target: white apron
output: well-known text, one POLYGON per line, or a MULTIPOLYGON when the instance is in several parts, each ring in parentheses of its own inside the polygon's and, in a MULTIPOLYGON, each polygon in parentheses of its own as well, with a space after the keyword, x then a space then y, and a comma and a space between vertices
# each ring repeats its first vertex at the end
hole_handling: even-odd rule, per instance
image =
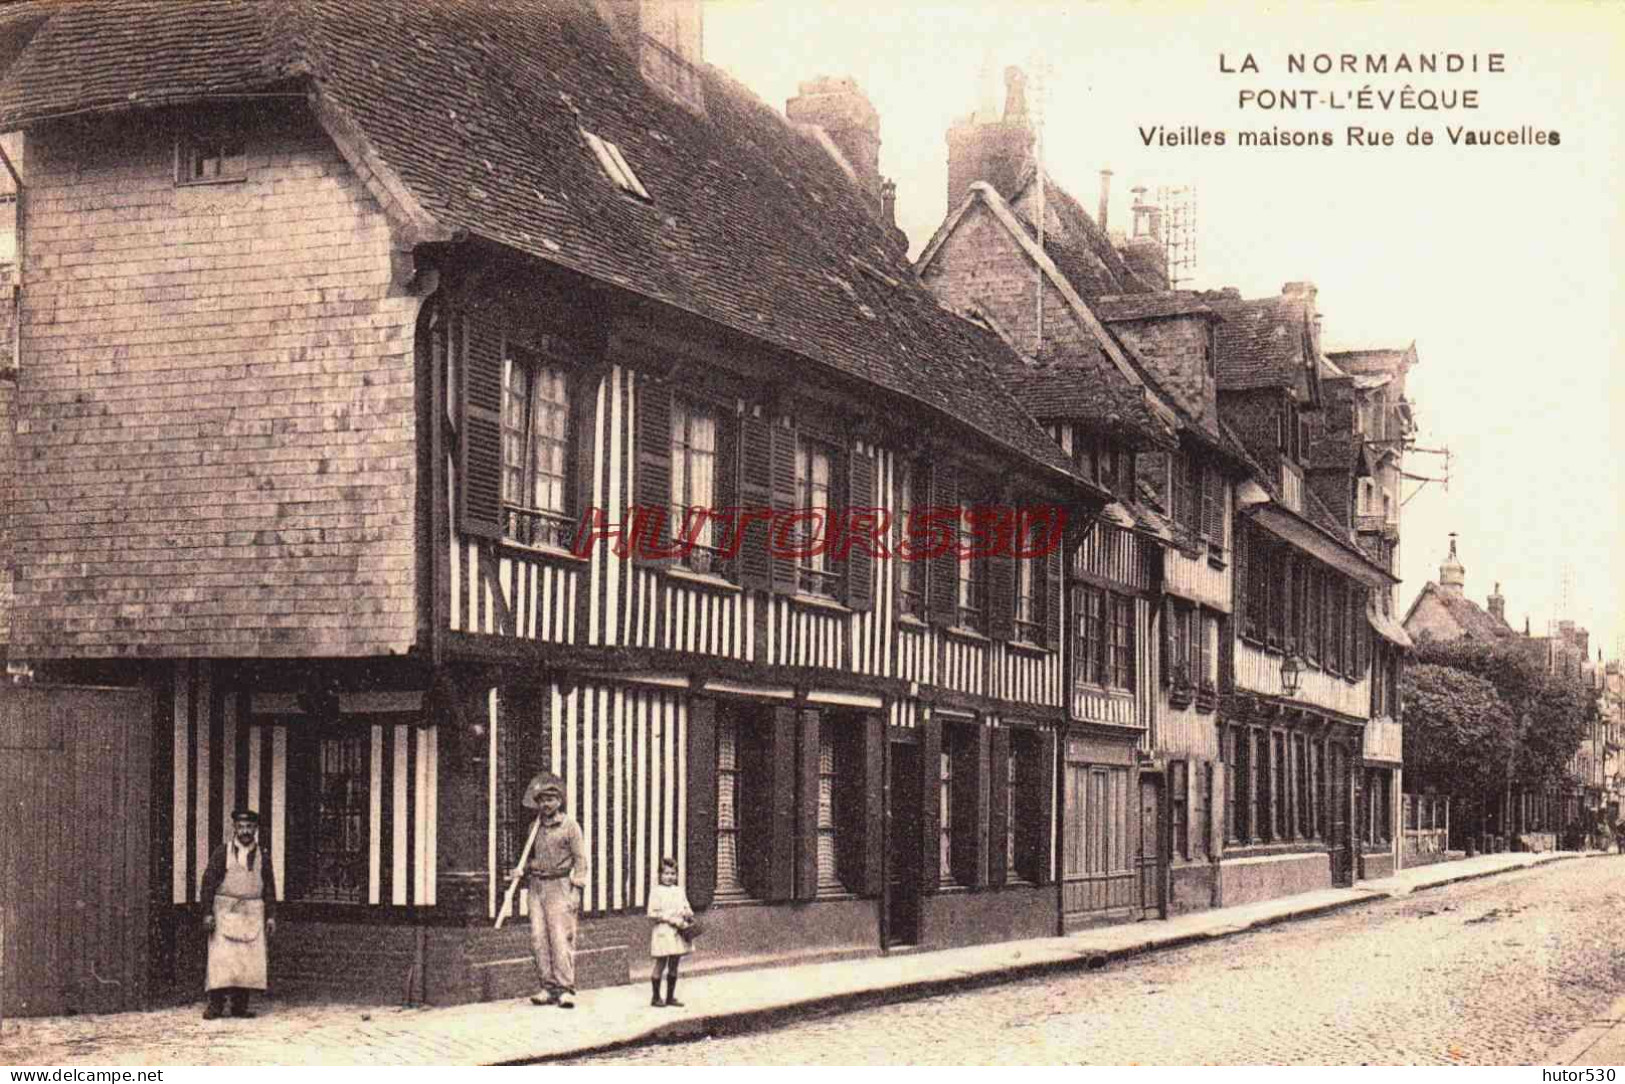
POLYGON ((247 868, 237 848, 227 845, 226 874, 214 900, 213 911, 215 926, 209 935, 206 990, 237 988, 264 991, 267 987, 268 956, 265 929, 263 883, 259 865, 268 857, 259 851, 254 869, 247 868))

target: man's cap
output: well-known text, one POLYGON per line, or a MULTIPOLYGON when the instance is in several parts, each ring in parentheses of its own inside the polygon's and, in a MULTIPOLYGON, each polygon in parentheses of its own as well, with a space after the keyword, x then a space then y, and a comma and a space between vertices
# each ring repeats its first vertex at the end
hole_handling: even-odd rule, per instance
POLYGON ((565 794, 563 781, 552 772, 539 772, 531 779, 522 798, 521 803, 525 808, 539 809, 542 796, 550 792, 555 793, 562 800, 565 794))
POLYGON ((256 811, 242 807, 238 807, 232 811, 231 817, 234 822, 244 822, 256 825, 259 823, 260 817, 256 811))

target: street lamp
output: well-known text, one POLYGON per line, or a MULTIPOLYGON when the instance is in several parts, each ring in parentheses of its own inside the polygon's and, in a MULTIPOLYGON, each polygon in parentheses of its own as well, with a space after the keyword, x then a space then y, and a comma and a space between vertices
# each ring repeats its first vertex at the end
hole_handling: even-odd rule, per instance
POLYGON ((1283 657, 1281 668, 1281 682, 1284 693, 1289 697, 1295 696, 1298 690, 1301 676, 1301 666, 1296 653, 1289 653, 1283 657))

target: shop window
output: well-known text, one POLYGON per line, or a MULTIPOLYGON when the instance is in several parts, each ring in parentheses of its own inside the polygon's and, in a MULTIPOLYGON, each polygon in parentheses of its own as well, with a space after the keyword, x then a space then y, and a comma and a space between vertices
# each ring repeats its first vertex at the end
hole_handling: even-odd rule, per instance
POLYGON ((366 903, 369 879, 368 865, 370 730, 365 728, 318 736, 291 728, 289 755, 289 837, 286 898, 309 902, 355 904, 366 903))

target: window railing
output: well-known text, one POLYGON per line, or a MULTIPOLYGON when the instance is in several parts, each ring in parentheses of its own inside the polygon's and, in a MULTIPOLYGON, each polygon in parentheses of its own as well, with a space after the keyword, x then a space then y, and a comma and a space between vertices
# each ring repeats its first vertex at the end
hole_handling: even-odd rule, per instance
POLYGON ((925 594, 923 590, 918 590, 910 588, 903 588, 898 592, 900 613, 923 621, 926 617, 925 594))
POLYGON ((727 557, 721 548, 707 545, 697 542, 690 542, 677 559, 680 566, 698 575, 710 576, 736 582, 736 569, 737 557, 727 557))
POLYGON ((802 565, 798 570, 798 589, 801 593, 817 597, 833 599, 838 597, 842 573, 802 565))
POLYGON ((504 536, 515 543, 526 546, 573 550, 575 542, 576 525, 570 517, 558 512, 509 504, 503 508, 504 536))
POLYGON ((1038 644, 1043 643, 1044 631, 1044 625, 1040 622, 1018 618, 1013 622, 1017 640, 1027 643, 1038 644))

